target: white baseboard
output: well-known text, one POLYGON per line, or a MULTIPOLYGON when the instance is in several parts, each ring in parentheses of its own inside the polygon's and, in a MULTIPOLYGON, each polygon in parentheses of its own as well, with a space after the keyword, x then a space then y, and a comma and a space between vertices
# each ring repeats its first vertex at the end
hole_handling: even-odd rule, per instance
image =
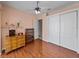
POLYGON ((47 40, 41 39, 44 41, 49 42, 47 40))

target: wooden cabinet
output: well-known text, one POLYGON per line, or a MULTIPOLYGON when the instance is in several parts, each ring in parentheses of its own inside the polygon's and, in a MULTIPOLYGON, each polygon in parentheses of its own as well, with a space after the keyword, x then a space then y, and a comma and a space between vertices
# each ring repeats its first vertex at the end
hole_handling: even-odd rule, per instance
POLYGON ((21 47, 24 46, 25 46, 25 36, 23 35, 19 36, 14 36, 10 37, 8 36, 6 37, 5 46, 5 52, 7 53, 11 51, 21 47))
POLYGON ((32 42, 34 39, 34 29, 26 29, 25 35, 25 39, 26 43, 32 42))

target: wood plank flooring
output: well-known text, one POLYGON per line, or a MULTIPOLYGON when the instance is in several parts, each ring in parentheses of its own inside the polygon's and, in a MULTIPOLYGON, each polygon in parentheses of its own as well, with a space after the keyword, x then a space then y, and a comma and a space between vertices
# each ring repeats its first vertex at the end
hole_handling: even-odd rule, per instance
POLYGON ((79 54, 78 54, 75 52, 65 48, 58 46, 54 44, 49 43, 38 39, 36 40, 35 41, 28 44, 24 47, 18 49, 7 54, 2 54, 0 57, 3 58, 51 58, 49 57, 56 58, 79 58, 79 54))

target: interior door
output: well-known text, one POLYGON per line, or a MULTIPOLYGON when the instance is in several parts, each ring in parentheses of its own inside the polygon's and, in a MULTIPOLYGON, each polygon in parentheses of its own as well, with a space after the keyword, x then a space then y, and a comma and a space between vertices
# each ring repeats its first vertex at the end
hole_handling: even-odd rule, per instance
POLYGON ((48 37, 49 37, 48 42, 54 43, 55 44, 59 44, 59 15, 55 15, 53 16, 49 16, 48 19, 49 20, 48 25, 49 23, 48 28, 49 29, 48 32, 49 30, 48 34, 49 32, 48 37))
POLYGON ((76 51, 77 46, 76 48, 77 44, 76 46, 77 43, 76 32, 76 20, 77 16, 76 15, 76 11, 67 13, 61 15, 61 28, 60 37, 60 41, 62 46, 76 51))

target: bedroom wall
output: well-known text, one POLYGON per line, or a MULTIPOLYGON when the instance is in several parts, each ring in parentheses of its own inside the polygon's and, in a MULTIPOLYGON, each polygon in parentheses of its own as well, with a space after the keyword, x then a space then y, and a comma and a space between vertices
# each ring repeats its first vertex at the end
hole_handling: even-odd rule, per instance
POLYGON ((33 22, 35 19, 34 15, 26 11, 27 12, 23 12, 13 8, 7 6, 3 6, 2 20, 2 39, 3 43, 2 46, 4 49, 4 43, 6 34, 7 35, 9 35, 9 29, 13 28, 16 29, 17 33, 19 32, 23 32, 25 35, 25 29, 28 28, 33 28, 33 22), (17 26, 18 21, 20 23, 20 27, 18 28, 16 28, 17 26), (16 26, 13 27, 9 26, 12 24, 16 26), (7 24, 6 25, 6 23, 7 23, 7 24))

